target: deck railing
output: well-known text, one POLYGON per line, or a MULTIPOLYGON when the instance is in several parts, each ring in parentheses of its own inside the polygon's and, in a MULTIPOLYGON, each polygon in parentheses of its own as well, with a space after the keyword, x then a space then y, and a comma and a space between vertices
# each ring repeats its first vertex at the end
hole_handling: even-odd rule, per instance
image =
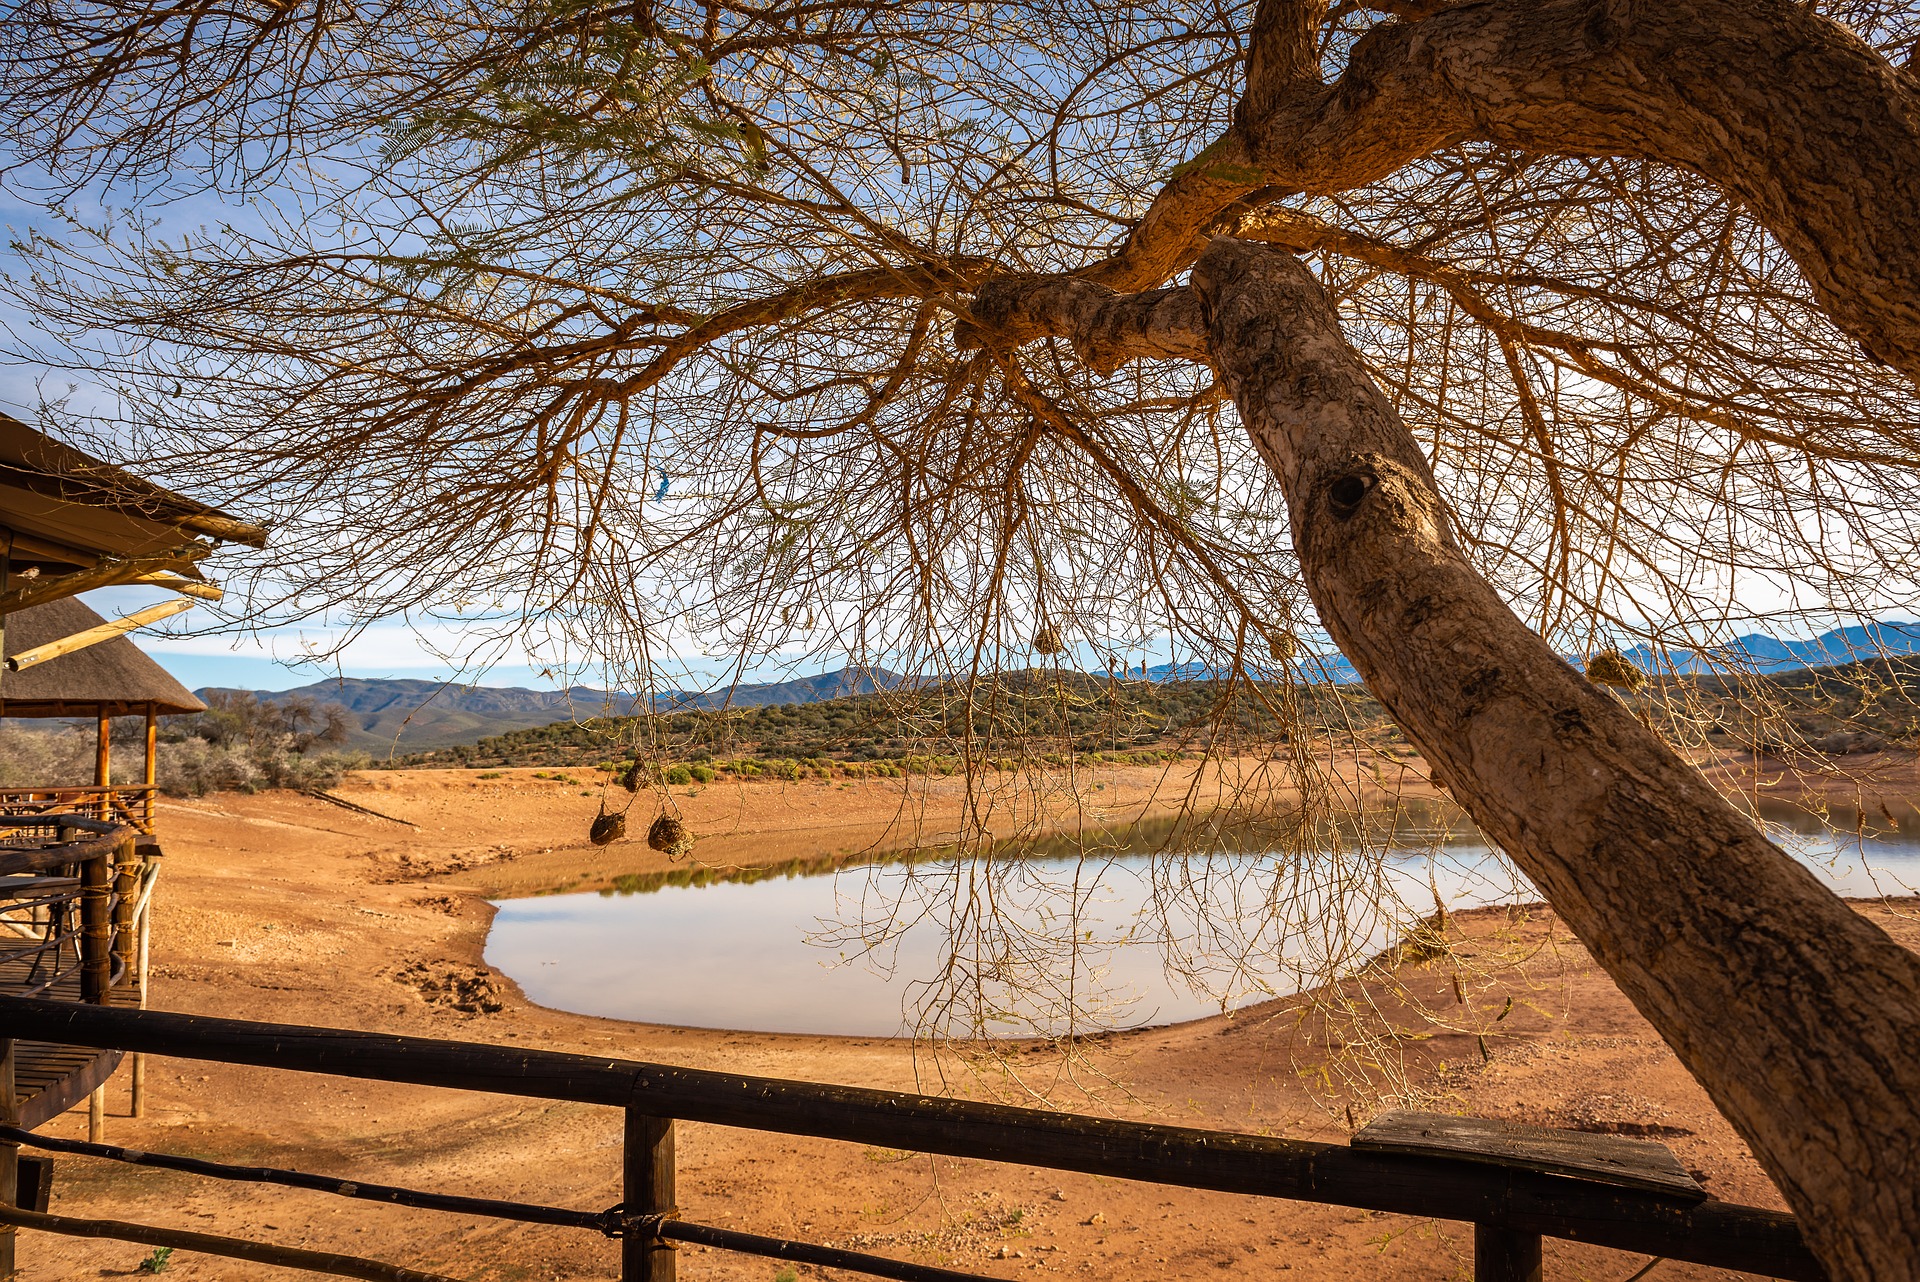
MULTIPOLYGON (((144 1006, 150 946, 150 904, 159 863, 141 851, 134 827, 77 813, 0 814, 0 994, 101 1005, 131 1001, 144 1006)), ((90 1134, 98 1140, 103 1130, 102 1096, 97 1090, 90 1096, 90 1134)), ((144 1059, 136 1055, 133 1067, 134 1110, 143 1111, 144 1059)))
POLYGON ((105 822, 129 825, 150 836, 154 833, 154 811, 159 790, 156 784, 136 785, 10 788, 0 788, 0 816, 35 816, 47 814, 77 814, 105 822))
MULTIPOLYGON (((1201 1189, 1337 1205, 1474 1224, 1479 1282, 1538 1280, 1541 1235, 1776 1277, 1813 1280, 1825 1277, 1790 1215, 1507 1165, 1048 1112, 910 1094, 814 1084, 519 1048, 19 999, 0 999, 0 1034, 225 1063, 596 1105, 624 1110, 623 1202, 599 1212, 429 1192, 42 1138, 16 1128, 0 1129, 0 1191, 7 1189, 17 1144, 229 1179, 280 1184, 402 1205, 594 1231, 619 1239, 623 1282, 676 1282, 674 1243, 682 1242, 912 1282, 962 1282, 970 1274, 698 1223, 684 1217, 675 1194, 674 1122, 682 1120, 1201 1189)), ((0 1198, 0 1223, 58 1233, 122 1239, 386 1282, 449 1282, 440 1276, 393 1264, 138 1224, 8 1209, 0 1198)), ((9 1042, 0 1038, 0 1111, 3 1107, 9 1042)))

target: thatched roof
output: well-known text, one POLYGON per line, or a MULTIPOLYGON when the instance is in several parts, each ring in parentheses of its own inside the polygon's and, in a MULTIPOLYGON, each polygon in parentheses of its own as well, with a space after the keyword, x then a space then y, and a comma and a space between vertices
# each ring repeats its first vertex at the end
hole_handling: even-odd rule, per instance
POLYGON ((0 551, 7 574, 0 576, 0 611, 115 583, 133 581, 143 574, 168 574, 198 580, 197 562, 209 554, 218 540, 263 546, 267 532, 69 447, 0 412, 0 551))
MULTIPOLYGON (((32 718, 140 714, 150 702, 162 714, 202 712, 205 705, 123 636, 59 656, 19 672, 0 670, 0 716, 32 718)), ((10 613, 4 617, 4 652, 8 657, 103 624, 103 618, 78 600, 69 597, 10 613)))

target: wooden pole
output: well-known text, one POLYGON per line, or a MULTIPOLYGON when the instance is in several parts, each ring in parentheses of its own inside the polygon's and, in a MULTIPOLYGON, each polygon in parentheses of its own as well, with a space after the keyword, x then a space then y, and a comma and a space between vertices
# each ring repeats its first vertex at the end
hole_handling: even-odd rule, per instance
POLYGON ((1509 1230, 1486 1223, 1475 1223, 1475 1282, 1542 1282, 1543 1274, 1541 1235, 1509 1230))
MULTIPOLYGON (((104 789, 110 786, 110 748, 111 718, 105 713, 104 704, 97 720, 95 786, 104 789)), ((97 818, 109 822, 112 818, 110 797, 103 791, 99 796, 97 818)))
POLYGON ((157 781, 157 722, 156 705, 150 700, 145 706, 145 754, 143 778, 145 789, 142 812, 144 829, 150 836, 154 830, 157 781))
MULTIPOLYGON (((625 1110, 623 1199, 630 1224, 634 1216, 675 1213, 675 1145, 672 1119, 652 1116, 630 1107, 625 1110)), ((622 1240, 622 1282, 676 1282, 677 1266, 673 1244, 658 1236, 643 1236, 630 1231, 622 1240)))
MULTIPOLYGON (((0 1123, 10 1127, 18 1125, 18 1106, 15 1081, 16 1043, 12 1038, 0 1038, 0 1123)), ((0 1141, 0 1207, 11 1208, 17 1204, 19 1179, 19 1146, 18 1142, 0 1141)), ((16 1250, 17 1230, 10 1224, 0 1224, 0 1282, 11 1282, 16 1276, 16 1250)))

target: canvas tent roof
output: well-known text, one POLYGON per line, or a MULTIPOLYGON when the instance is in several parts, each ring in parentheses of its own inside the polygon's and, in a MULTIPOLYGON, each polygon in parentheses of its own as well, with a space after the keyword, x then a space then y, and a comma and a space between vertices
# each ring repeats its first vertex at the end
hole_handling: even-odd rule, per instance
MULTIPOLYGON (((140 714, 150 702, 161 715, 202 711, 205 705, 124 636, 89 646, 13 673, 0 666, 0 716, 33 718, 140 714)), ((77 599, 66 598, 16 611, 5 616, 4 651, 8 657, 102 624, 103 618, 77 599)))
POLYGON ((6 582, 0 585, 0 612, 153 573, 199 578, 196 563, 213 550, 215 540, 264 546, 266 531, 158 486, 61 443, 0 412, 0 553, 5 555, 6 582))

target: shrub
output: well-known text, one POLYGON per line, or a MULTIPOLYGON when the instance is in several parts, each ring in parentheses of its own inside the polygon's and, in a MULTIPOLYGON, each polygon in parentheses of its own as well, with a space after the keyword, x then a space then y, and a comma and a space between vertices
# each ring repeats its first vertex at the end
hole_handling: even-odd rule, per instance
POLYGON ((689 768, 689 774, 694 781, 703 784, 710 783, 715 777, 715 771, 707 765, 697 764, 689 768))
POLYGON ((207 696, 207 710, 169 729, 169 738, 161 743, 156 773, 164 792, 196 796, 211 791, 268 788, 324 789, 336 785, 345 774, 369 765, 366 754, 325 751, 346 741, 347 711, 336 704, 320 705, 303 696, 264 703, 248 692, 214 692, 207 696))
POLYGON ((175 795, 197 796, 216 791, 254 791, 264 788, 323 789, 335 786, 350 772, 366 768, 370 760, 364 753, 327 753, 314 756, 254 754, 237 745, 217 746, 195 738, 161 746, 157 766, 158 781, 163 791, 175 795))
POLYGON ((694 775, 687 766, 676 764, 667 769, 664 776, 665 782, 670 785, 685 785, 691 783, 694 775))
POLYGON ((8 725, 0 727, 0 786, 81 786, 93 783, 94 745, 91 736, 79 729, 40 730, 8 725))

